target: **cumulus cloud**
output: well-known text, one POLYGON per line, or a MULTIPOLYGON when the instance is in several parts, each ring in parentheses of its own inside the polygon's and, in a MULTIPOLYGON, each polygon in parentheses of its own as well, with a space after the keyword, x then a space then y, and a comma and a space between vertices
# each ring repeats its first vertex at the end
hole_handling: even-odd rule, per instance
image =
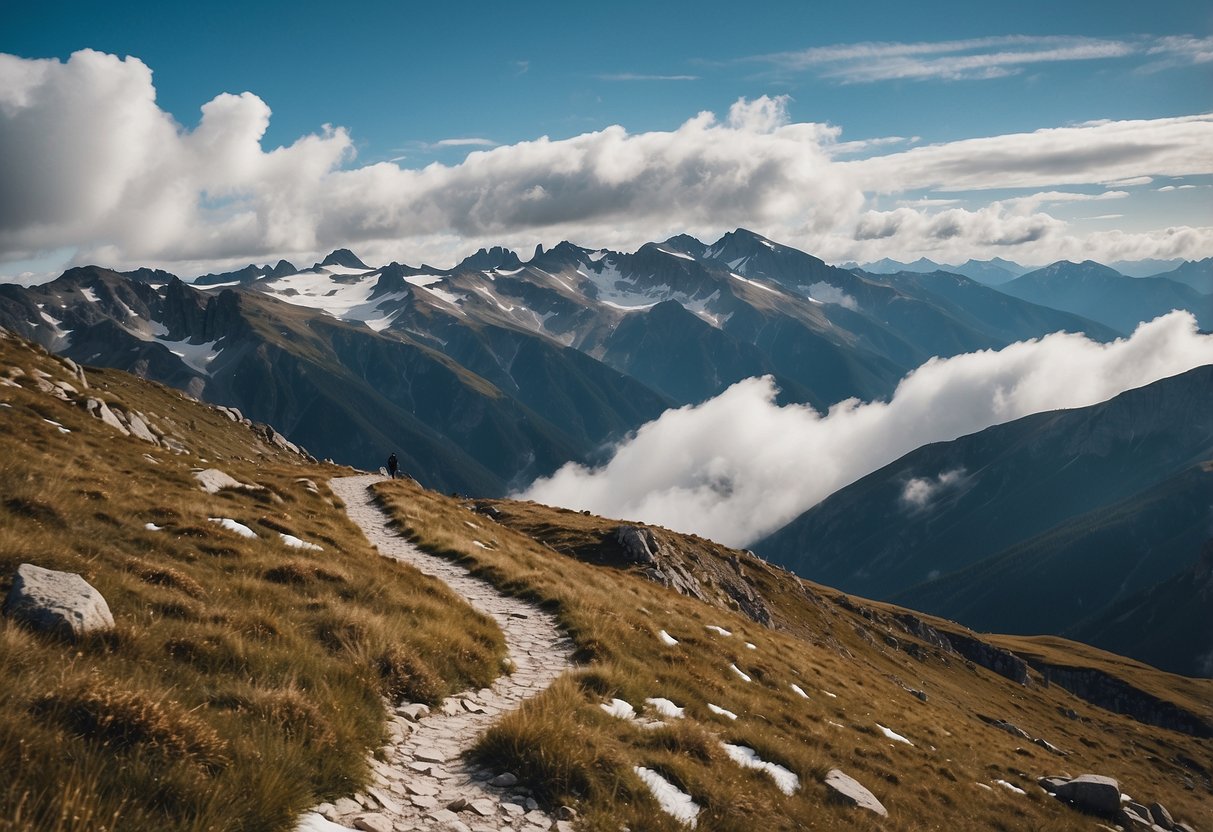
POLYGON ((906 481, 900 495, 900 501, 904 507, 914 514, 927 510, 941 493, 954 489, 964 484, 966 471, 962 468, 942 472, 935 477, 914 477, 906 481))
MULTIPOLYGON (((444 139, 441 146, 470 149, 463 162, 410 169, 388 162, 358 165, 348 131, 328 126, 280 148, 262 146, 272 111, 254 93, 221 94, 203 105, 199 125, 188 130, 158 106, 151 71, 142 61, 84 50, 63 61, 0 56, 0 261, 21 261, 61 248, 77 249, 76 259, 114 266, 156 265, 187 273, 282 257, 305 262, 336 247, 354 246, 370 260, 452 262, 479 245, 506 244, 522 250, 563 239, 626 249, 682 231, 709 238, 741 225, 833 260, 955 252, 959 259, 996 254, 1047 263, 1098 238, 1076 234, 1038 205, 1008 202, 985 210, 872 210, 872 194, 1029 187, 1047 193, 1062 186, 1213 172, 1213 116, 1107 122, 928 146, 866 159, 838 160, 859 150, 835 125, 793 121, 786 95, 741 99, 721 118, 707 111, 694 115, 674 130, 633 133, 618 125, 564 139, 541 138, 493 148, 479 137, 444 139)), ((1213 229, 1179 227, 1108 240, 1120 252, 1135 248, 1148 256, 1205 257, 1213 246, 1213 229)), ((869 150, 898 143, 892 137, 859 143, 869 150)), ((1082 256, 1108 260, 1109 252, 1087 249, 1082 256)))
POLYGON ((777 406, 775 385, 769 377, 743 380, 708 402, 667 412, 616 448, 609 463, 593 469, 571 464, 531 485, 520 497, 700 534, 729 545, 746 545, 778 528, 835 491, 926 443, 949 440, 1036 412, 1096 404, 1127 390, 1213 361, 1213 335, 1201 335, 1190 313, 1175 312, 1139 327, 1132 337, 1101 345, 1080 335, 1060 333, 1002 348, 929 361, 904 378, 889 401, 839 403, 823 415, 803 405, 777 406))

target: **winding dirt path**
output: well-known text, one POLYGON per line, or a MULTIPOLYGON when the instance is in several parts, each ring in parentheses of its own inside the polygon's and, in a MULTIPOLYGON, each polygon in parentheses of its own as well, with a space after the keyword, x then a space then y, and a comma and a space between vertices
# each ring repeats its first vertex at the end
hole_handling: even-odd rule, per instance
POLYGON ((442 581, 479 611, 493 618, 503 632, 514 671, 498 678, 491 688, 454 694, 431 712, 422 705, 398 706, 389 726, 393 741, 385 748, 387 764, 371 758, 376 782, 366 792, 318 807, 300 821, 296 832, 324 832, 349 828, 383 832, 406 832, 410 830, 455 830, 475 832, 532 831, 572 828, 541 811, 525 789, 515 785, 513 773, 488 771, 468 765, 459 758, 499 716, 546 689, 561 674, 572 667, 572 642, 559 630, 554 617, 528 602, 502 595, 488 583, 472 577, 461 566, 425 553, 390 529, 390 516, 374 504, 370 486, 384 477, 365 475, 330 480, 330 488, 345 504, 348 515, 383 556, 403 561, 442 581))

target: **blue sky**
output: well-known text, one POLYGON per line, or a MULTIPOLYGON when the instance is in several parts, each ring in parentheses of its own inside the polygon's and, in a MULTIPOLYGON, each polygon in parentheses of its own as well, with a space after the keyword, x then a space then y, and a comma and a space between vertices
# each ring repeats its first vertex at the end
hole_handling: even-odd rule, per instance
MULTIPOLYGON (((409 170, 434 162, 458 167, 470 152, 547 137, 562 141, 620 124, 631 136, 674 131, 702 110, 723 118, 737 100, 778 99, 784 123, 827 124, 841 130, 836 143, 900 136, 904 141, 852 149, 845 157, 859 158, 921 146, 1109 120, 1158 120, 1213 112, 1210 33, 1213 7, 1192 1, 998 4, 900 2, 860 4, 699 2, 584 4, 257 3, 173 5, 149 2, 28 4, 5 12, 0 51, 24 59, 67 58, 80 49, 136 58, 151 69, 156 104, 187 133, 198 127, 201 107, 221 93, 251 92, 273 112, 260 144, 267 151, 333 125, 346 131, 350 147, 337 164, 344 171, 388 161, 409 170)), ((1096 230, 1114 219, 1123 232, 1210 226, 1207 167, 1143 165, 1151 184, 1117 199, 1116 211, 1093 212, 1085 201, 1066 200, 1049 210, 1073 232, 1096 230)), ((522 243, 579 228, 554 223, 493 221, 471 229, 435 225, 414 250, 433 254, 494 240, 522 243)), ((81 237, 44 235, 0 249, 0 262, 25 263, 82 250, 135 258, 140 248, 115 243, 99 231, 81 237)), ((979 196, 955 194, 946 185, 867 194, 862 210, 887 212, 908 201, 955 199, 966 210, 1056 187, 1021 188, 984 186, 979 196)), ((916 256, 933 244, 908 236, 899 247, 860 243, 853 250, 804 230, 803 240, 844 253, 916 256)), ((209 252, 189 244, 190 254, 174 259, 162 245, 151 259, 200 263, 246 255, 229 245, 209 252)), ((362 219, 348 226, 354 239, 386 249, 362 219)), ((1068 178, 1065 191, 1097 195, 1110 186, 1068 178)), ((679 228, 677 198, 656 228, 679 228)), ((687 217, 685 228, 714 229, 712 217, 687 217)), ((195 207, 213 206, 215 187, 202 187, 195 207)), ((773 230, 795 234, 813 223, 788 223, 773 230)), ((973 243, 973 256, 993 256, 994 247, 973 243)), ((959 244, 934 252, 955 257, 959 244)), ((247 205, 247 193, 223 198, 247 205)))

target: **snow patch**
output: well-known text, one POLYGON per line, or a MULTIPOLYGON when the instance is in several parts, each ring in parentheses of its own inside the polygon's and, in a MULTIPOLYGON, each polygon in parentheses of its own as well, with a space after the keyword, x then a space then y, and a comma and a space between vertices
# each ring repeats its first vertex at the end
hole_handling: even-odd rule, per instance
POLYGON ((608 703, 603 703, 599 706, 607 713, 615 718, 631 720, 635 717, 635 711, 632 705, 625 700, 614 698, 608 703))
POLYGON ((1026 795, 1026 792, 1022 789, 1002 779, 997 779, 992 782, 1014 793, 1021 795, 1026 795))
POLYGON ((705 625, 705 629, 715 632, 720 635, 726 637, 730 637, 733 633, 730 631, 715 625, 705 625))
POLYGON ((891 740, 909 745, 913 747, 915 744, 903 736, 876 722, 876 726, 884 736, 891 740))
POLYGON ((676 646, 680 642, 671 636, 664 629, 659 632, 658 636, 662 643, 667 646, 676 646))
POLYGON ((731 720, 735 720, 738 718, 736 713, 711 703, 707 703, 707 708, 714 714, 725 717, 731 720))
POLYGON ((253 539, 257 538, 256 533, 247 526, 229 518, 208 518, 209 522, 216 523, 226 530, 233 532, 243 537, 253 539))
POLYGON ((777 787, 786 795, 791 795, 799 788, 800 784, 797 775, 785 767, 774 763, 762 760, 752 748, 746 746, 721 743, 727 755, 735 762, 745 768, 760 770, 766 773, 774 780, 777 787))
POLYGON ((731 663, 730 668, 734 673, 744 681, 748 683, 752 681, 751 677, 738 668, 735 663, 731 663))
POLYGON ((633 770, 654 796, 662 810, 680 822, 693 828, 697 825, 697 818, 700 808, 689 795, 683 792, 655 771, 636 765, 633 770))
POLYGON ((162 531, 163 527, 151 522, 149 522, 144 524, 144 529, 148 531, 162 531))
POLYGON ((671 700, 659 697, 646 698, 645 702, 652 707, 659 715, 669 718, 685 718, 685 708, 676 706, 671 700))
POLYGON ((791 688, 796 694, 805 699, 809 699, 810 698, 806 692, 798 685, 793 682, 790 686, 791 688))
POLYGON ((66 428, 61 424, 55 421, 48 419, 43 419, 44 422, 55 427, 60 433, 65 434, 70 434, 72 431, 66 428))
POLYGON ((299 549, 319 551, 323 551, 322 547, 312 543, 303 540, 293 535, 279 532, 282 543, 289 547, 299 549))
POLYGON ((168 341, 161 337, 153 337, 153 341, 160 344, 183 361, 188 366, 203 375, 209 375, 209 365, 222 350, 215 350, 216 340, 200 344, 193 344, 186 340, 178 341, 168 341))

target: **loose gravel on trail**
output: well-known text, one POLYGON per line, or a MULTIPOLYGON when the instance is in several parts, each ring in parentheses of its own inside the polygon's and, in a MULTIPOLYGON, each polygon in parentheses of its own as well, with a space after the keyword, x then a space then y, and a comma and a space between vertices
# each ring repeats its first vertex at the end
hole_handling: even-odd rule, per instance
POLYGON ((559 675, 572 667, 573 645, 550 614, 525 601, 503 595, 487 583, 473 577, 459 565, 423 552, 392 529, 390 516, 374 503, 370 486, 383 478, 373 474, 330 480, 331 490, 345 503, 347 514, 382 555, 410 564, 426 574, 439 578, 480 612, 492 617, 503 631, 513 671, 498 678, 491 688, 454 694, 432 710, 423 705, 404 703, 395 707, 389 727, 392 738, 385 763, 371 758, 375 782, 365 792, 318 806, 300 821, 296 832, 355 829, 377 832, 405 832, 409 830, 469 830, 473 832, 525 832, 569 828, 567 816, 558 819, 543 811, 511 772, 488 770, 467 764, 460 757, 499 716, 546 689, 559 675))

